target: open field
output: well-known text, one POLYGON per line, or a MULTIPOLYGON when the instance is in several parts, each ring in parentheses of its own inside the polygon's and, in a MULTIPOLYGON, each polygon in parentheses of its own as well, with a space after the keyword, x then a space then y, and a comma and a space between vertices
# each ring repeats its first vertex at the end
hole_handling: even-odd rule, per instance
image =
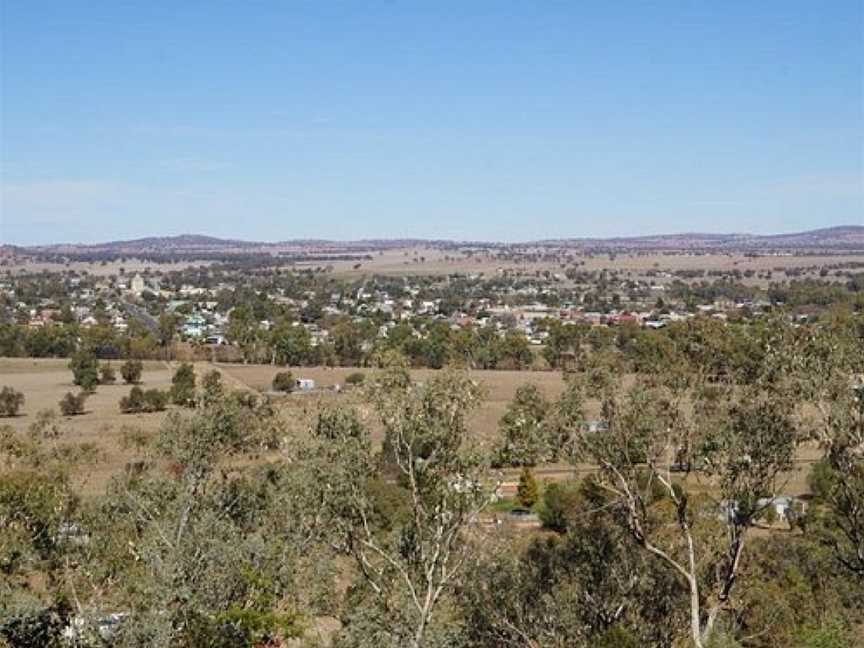
MULTIPOLYGON (((864 254, 832 254, 818 255, 796 254, 772 256, 747 256, 741 253, 668 254, 658 253, 616 254, 613 260, 606 254, 583 255, 575 254, 566 265, 580 264, 581 269, 595 271, 604 269, 644 273, 651 270, 664 271, 691 270, 748 271, 760 272, 826 265, 846 267, 851 264, 864 262, 864 254)), ((330 262, 337 277, 352 278, 373 274, 394 275, 410 275, 462 273, 483 273, 490 277, 500 270, 531 272, 539 271, 562 272, 562 264, 548 261, 533 262, 500 260, 493 257, 475 256, 469 258, 458 252, 419 248, 386 250, 380 255, 374 255, 372 260, 362 262, 359 268, 354 268, 355 262, 343 261, 330 262), (412 259, 424 257, 425 262, 415 263, 412 259)), ((755 277, 743 281, 755 284, 762 283, 755 277)), ((297 265, 312 267, 323 264, 311 262, 297 265)), ((566 251, 562 249, 562 259, 566 251)))
POLYGON ((9 261, 0 268, 0 272, 10 271, 12 274, 47 273, 59 273, 67 271, 74 271, 80 274, 84 272, 94 276, 105 277, 113 275, 119 275, 121 267, 127 275, 132 276, 136 273, 148 270, 152 272, 165 272, 181 270, 190 267, 204 266, 211 265, 212 261, 197 260, 191 259, 178 261, 177 263, 163 263, 146 261, 139 259, 129 258, 124 261, 96 262, 73 261, 67 264, 60 263, 23 261, 9 261))
MULTIPOLYGON (((310 260, 292 264, 288 258, 273 269, 299 269, 329 267, 336 279, 352 280, 376 274, 393 276, 474 274, 492 277, 503 271, 531 274, 543 272, 559 273, 577 263, 581 269, 588 271, 608 270, 629 273, 631 277, 645 279, 649 271, 668 272, 702 270, 708 271, 775 272, 774 281, 785 280, 784 269, 814 268, 806 276, 831 281, 846 279, 834 276, 834 269, 825 277, 819 277, 818 268, 824 265, 837 266, 837 270, 862 271, 854 265, 864 262, 864 253, 832 253, 813 254, 797 253, 778 255, 748 256, 742 252, 713 252, 704 254, 655 252, 602 254, 589 254, 564 248, 536 248, 538 257, 544 253, 557 253, 561 261, 541 260, 533 261, 518 255, 509 261, 481 254, 469 256, 458 250, 444 250, 419 246, 415 247, 385 249, 370 253, 372 258, 361 262, 350 260, 310 260)), ((179 271, 192 266, 211 265, 212 261, 197 260, 191 257, 174 263, 147 262, 131 257, 124 261, 92 262, 73 261, 66 265, 59 263, 30 262, 23 258, 8 259, 0 270, 14 275, 25 273, 76 271, 102 277, 119 274, 121 268, 130 276, 142 271, 161 272, 179 271)), ((771 281, 755 276, 741 278, 742 283, 765 288, 771 281)), ((651 283, 666 284, 671 279, 654 276, 651 283)))
MULTIPOLYGON (((114 385, 101 385, 87 401, 87 413, 81 416, 60 418, 64 432, 62 442, 71 444, 92 443, 103 453, 99 461, 82 469, 78 482, 83 494, 99 493, 111 476, 122 470, 135 452, 122 446, 123 430, 132 428, 147 433, 156 433, 167 413, 121 414, 118 405, 120 398, 128 393, 130 387, 119 383, 114 385)), ((65 360, 0 358, 0 385, 9 385, 25 394, 26 401, 20 416, 2 420, 22 433, 27 431, 40 410, 55 409, 66 391, 76 392, 65 360)), ((327 388, 343 384, 346 376, 352 372, 372 373, 370 369, 303 367, 290 369, 297 378, 313 378, 316 383, 316 392, 296 393, 275 399, 286 423, 286 435, 301 433, 311 423, 320 406, 337 404, 355 406, 372 431, 374 441, 381 442, 381 429, 357 391, 348 390, 338 395, 327 388)), ((560 373, 548 371, 473 371, 472 374, 485 389, 485 401, 469 420, 470 429, 482 443, 492 444, 496 438, 498 422, 519 386, 526 383, 534 383, 548 399, 557 398, 565 386, 560 373)), ((268 392, 274 373, 287 369, 268 365, 253 365, 196 363, 198 376, 215 367, 221 371, 228 388, 246 388, 259 392, 268 392)), ((810 446, 800 447, 796 469, 790 475, 785 493, 799 495, 807 493, 806 479, 811 463, 819 457, 820 449, 810 446)), ((163 362, 146 362, 142 387, 165 389, 170 386, 172 368, 163 362)), ((584 464, 575 468, 564 464, 538 467, 537 475, 540 480, 558 480, 591 472, 593 468, 584 464)), ((434 374, 435 370, 412 370, 415 379, 422 381, 434 374)), ((588 403, 589 417, 598 416, 597 403, 588 403)), ((506 481, 514 480, 518 470, 506 470, 506 481)))

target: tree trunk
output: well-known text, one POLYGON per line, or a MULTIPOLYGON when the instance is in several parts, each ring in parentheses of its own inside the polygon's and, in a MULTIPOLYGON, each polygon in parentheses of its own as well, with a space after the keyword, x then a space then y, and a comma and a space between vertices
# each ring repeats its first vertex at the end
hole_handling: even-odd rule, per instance
POLYGON ((698 585, 696 581, 695 576, 691 575, 689 579, 690 597, 690 616, 691 634, 695 648, 703 648, 700 618, 700 609, 698 585))

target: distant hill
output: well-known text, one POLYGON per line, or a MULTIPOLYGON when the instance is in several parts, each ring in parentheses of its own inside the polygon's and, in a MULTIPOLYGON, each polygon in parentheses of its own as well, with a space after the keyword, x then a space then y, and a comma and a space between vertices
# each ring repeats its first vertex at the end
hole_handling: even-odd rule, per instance
POLYGON ((846 249, 864 249, 864 226, 837 226, 826 228, 794 233, 767 235, 755 235, 742 233, 720 234, 690 233, 628 237, 604 238, 580 238, 540 241, 541 244, 584 247, 659 249, 811 249, 819 248, 846 249))
POLYGON ((585 249, 694 250, 796 250, 809 249, 864 250, 864 226, 838 226, 802 232, 770 235, 686 233, 627 237, 551 239, 508 244, 493 242, 474 242, 422 239, 369 239, 354 241, 336 241, 313 239, 298 239, 275 242, 254 242, 192 234, 108 242, 95 244, 62 244, 14 248, 16 252, 66 255, 109 254, 133 256, 137 254, 162 254, 177 255, 298 252, 347 252, 376 249, 387 249, 422 246, 451 247, 462 245, 480 245, 500 247, 524 247, 547 246, 585 249))

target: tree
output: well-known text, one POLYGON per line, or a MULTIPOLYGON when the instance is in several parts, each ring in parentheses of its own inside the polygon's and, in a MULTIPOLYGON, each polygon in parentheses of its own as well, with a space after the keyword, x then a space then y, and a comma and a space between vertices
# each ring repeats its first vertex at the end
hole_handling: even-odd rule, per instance
POLYGON ((177 324, 177 319, 174 313, 160 312, 157 329, 157 336, 159 344, 163 349, 167 360, 171 358, 170 351, 171 344, 176 336, 177 324))
POLYGON ((552 320, 549 327, 549 334, 543 352, 543 356, 552 368, 560 368, 564 360, 568 356, 575 359, 581 355, 581 342, 586 333, 585 326, 571 323, 565 324, 557 320, 552 320))
POLYGON ((311 336, 307 328, 296 322, 282 320, 274 327, 270 335, 271 358, 273 363, 278 365, 299 366, 308 363, 312 351, 311 336))
POLYGON ((82 349, 75 353, 70 360, 69 367, 73 373, 73 383, 81 388, 85 391, 93 391, 99 382, 99 364, 95 354, 91 351, 82 349))
POLYGON ((83 593, 88 582, 96 589, 110 588, 128 602, 130 612, 110 642, 120 648, 142 646, 235 647, 277 645, 299 633, 300 592, 308 592, 303 583, 326 579, 322 570, 313 577, 304 564, 306 559, 320 570, 320 556, 296 530, 309 506, 293 478, 294 471, 277 465, 239 470, 236 478, 226 479, 218 465, 230 457, 251 457, 261 446, 262 434, 274 421, 274 412, 230 394, 221 400, 188 413, 178 409, 167 417, 153 447, 153 459, 170 467, 170 471, 148 469, 114 480, 105 496, 90 509, 84 523, 95 541, 80 546, 78 558, 88 569, 69 576, 83 593))
POLYGON ((202 382, 202 399, 205 405, 215 402, 224 397, 225 389, 222 380, 222 373, 214 369, 204 375, 202 382))
POLYGON ((172 378, 172 386, 170 391, 171 399, 174 404, 188 407, 194 405, 195 398, 196 380, 195 373, 193 365, 186 363, 182 363, 175 372, 172 378))
POLYGON ((495 463, 499 465, 522 466, 532 466, 547 459, 551 453, 544 427, 544 423, 549 407, 548 403, 534 384, 524 384, 518 388, 513 399, 499 422, 499 430, 502 438, 495 453, 495 463))
POLYGON ((116 382, 116 373, 113 367, 110 363, 102 363, 99 368, 100 374, 100 384, 112 384, 116 382))
POLYGON ((514 646, 529 648, 544 646, 584 648, 635 648, 639 646, 673 646, 685 617, 679 612, 681 600, 672 573, 642 551, 616 519, 617 512, 605 493, 588 478, 578 487, 569 488, 573 508, 566 531, 558 535, 545 534, 524 545, 501 541, 472 566, 466 580, 470 585, 460 589, 459 600, 464 619, 465 645, 475 648, 514 646))
POLYGON ((23 405, 25 401, 24 394, 8 386, 4 386, 0 392, 0 417, 12 417, 17 416, 20 409, 23 405))
POLYGON ((273 377, 271 386, 274 391, 289 393, 295 389, 296 385, 296 381, 291 371, 283 371, 281 372, 277 372, 273 377))
POLYGON ((522 507, 529 509, 533 508, 539 497, 539 487, 532 471, 526 466, 521 471, 517 489, 517 500, 522 507))
POLYGON ((465 532, 490 501, 484 465, 477 454, 465 448, 465 416, 479 399, 478 385, 466 377, 454 374, 438 375, 422 386, 412 384, 405 370, 396 367, 377 377, 368 394, 384 427, 391 458, 401 484, 406 489, 410 510, 405 522, 383 536, 373 527, 374 507, 366 488, 375 468, 368 433, 354 418, 330 413, 316 427, 318 480, 329 517, 328 524, 336 531, 341 549, 355 558, 368 591, 380 605, 374 631, 403 646, 422 647, 443 598, 456 591, 466 564, 478 549, 477 538, 470 539, 465 532))
POLYGON ((252 309, 246 305, 240 305, 230 311, 228 326, 226 332, 228 339, 239 347, 243 357, 244 364, 253 360, 257 354, 260 330, 259 324, 252 309))
POLYGON ((859 579, 864 579, 864 383, 854 377, 864 371, 864 322, 860 318, 841 320, 828 327, 803 335, 789 354, 796 367, 802 396, 816 404, 819 415, 813 422, 814 436, 823 447, 823 457, 810 476, 815 499, 805 522, 826 546, 831 548, 840 564, 859 579))
POLYGON ((730 389, 662 374, 639 382, 622 396, 613 388, 604 395, 602 407, 607 429, 601 432, 582 431, 579 441, 582 459, 599 465, 598 482, 622 511, 621 523, 646 554, 672 568, 689 594, 690 636, 696 648, 707 646, 715 632, 719 616, 728 608, 732 590, 739 577, 742 554, 753 522, 778 492, 783 472, 790 468, 800 434, 794 415, 794 402, 776 379, 779 353, 765 363, 764 376, 749 388, 730 389), (685 480, 673 479, 670 463, 674 458, 689 471, 700 465, 714 488, 706 494, 685 480), (684 407, 685 396, 693 405, 684 407))
POLYGON ((59 406, 62 414, 66 416, 71 416, 80 415, 85 413, 85 402, 88 396, 88 392, 82 391, 77 394, 77 395, 70 392, 66 393, 59 403, 59 406))
POLYGON ((140 381, 143 369, 143 364, 141 360, 135 359, 128 359, 121 367, 121 376, 126 384, 136 384, 140 381))

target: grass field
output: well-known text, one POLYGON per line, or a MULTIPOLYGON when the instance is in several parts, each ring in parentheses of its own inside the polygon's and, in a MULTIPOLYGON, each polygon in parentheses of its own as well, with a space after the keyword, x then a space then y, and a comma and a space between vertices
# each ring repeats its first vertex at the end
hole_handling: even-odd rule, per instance
MULTIPOLYGON (((562 264, 548 261, 504 260, 478 255, 469 257, 458 251, 416 247, 383 250, 357 266, 357 261, 343 261, 313 260, 292 265, 286 261, 284 268, 310 268, 331 266, 334 277, 341 279, 355 279, 373 274, 392 275, 444 275, 452 273, 470 273, 494 276, 500 270, 517 271, 532 274, 536 271, 562 272, 562 264)), ((836 265, 842 268, 864 261, 864 254, 834 254, 814 255, 798 254, 749 257, 739 253, 715 253, 700 255, 683 253, 667 254, 656 252, 647 252, 643 254, 616 254, 614 260, 604 254, 581 256, 575 254, 567 264, 580 263, 583 270, 617 270, 643 276, 649 270, 673 272, 677 270, 734 270, 759 272, 827 265, 836 265)), ((175 263, 152 263, 129 257, 123 262, 117 261, 92 263, 76 261, 66 265, 58 263, 35 263, 23 260, 9 261, 3 268, 14 274, 40 272, 84 271, 97 276, 118 275, 121 266, 129 276, 145 270, 167 272, 192 266, 211 265, 211 261, 188 259, 175 263)), ((741 280, 747 284, 764 286, 767 282, 754 277, 741 280)), ((824 279, 836 280, 832 273, 824 279)), ((774 280, 783 280, 783 275, 776 275, 774 280)), ((818 272, 810 275, 818 278, 818 272)))
MULTIPOLYGON (((134 450, 123 447, 124 430, 134 429, 147 433, 156 433, 167 413, 121 414, 117 402, 130 390, 126 384, 101 385, 87 401, 85 415, 59 418, 64 432, 61 442, 71 444, 92 443, 100 450, 100 459, 81 468, 76 480, 82 494, 100 493, 108 480, 134 458, 134 450)), ((65 360, 25 359, 0 358, 0 386, 8 385, 24 393, 26 401, 19 416, 1 420, 25 434, 41 410, 57 408, 58 402, 67 391, 77 392, 65 360)), ((380 442, 383 434, 358 390, 348 390, 338 394, 327 388, 343 384, 346 376, 352 372, 372 373, 368 369, 304 367, 290 369, 296 378, 315 379, 317 390, 311 393, 296 393, 275 399, 286 424, 286 436, 300 433, 310 425, 320 407, 326 405, 345 405, 355 407, 368 425, 375 441, 380 442)), ((481 407, 470 416, 469 426, 476 439, 491 444, 496 439, 498 422, 519 385, 533 382, 548 399, 555 399, 565 387, 560 373, 547 371, 474 371, 470 374, 483 386, 485 398, 481 407)), ((228 387, 266 392, 276 372, 286 368, 263 365, 197 363, 196 370, 199 376, 215 367, 220 370, 228 387)), ((799 495, 807 493, 806 477, 811 464, 819 455, 819 449, 812 446, 800 447, 796 469, 790 474, 785 493, 799 495)), ((161 362, 146 362, 141 387, 165 389, 170 386, 172 366, 161 362)), ((536 472, 540 480, 560 480, 573 475, 574 467, 567 465, 539 466, 536 472)), ((427 380, 435 370, 422 369, 412 371, 416 380, 427 380)), ((519 470, 506 470, 504 478, 508 483, 516 479, 519 470)), ((574 472, 583 476, 593 470, 591 466, 579 465, 574 472)), ((589 403, 587 415, 598 416, 597 403, 589 403)))

